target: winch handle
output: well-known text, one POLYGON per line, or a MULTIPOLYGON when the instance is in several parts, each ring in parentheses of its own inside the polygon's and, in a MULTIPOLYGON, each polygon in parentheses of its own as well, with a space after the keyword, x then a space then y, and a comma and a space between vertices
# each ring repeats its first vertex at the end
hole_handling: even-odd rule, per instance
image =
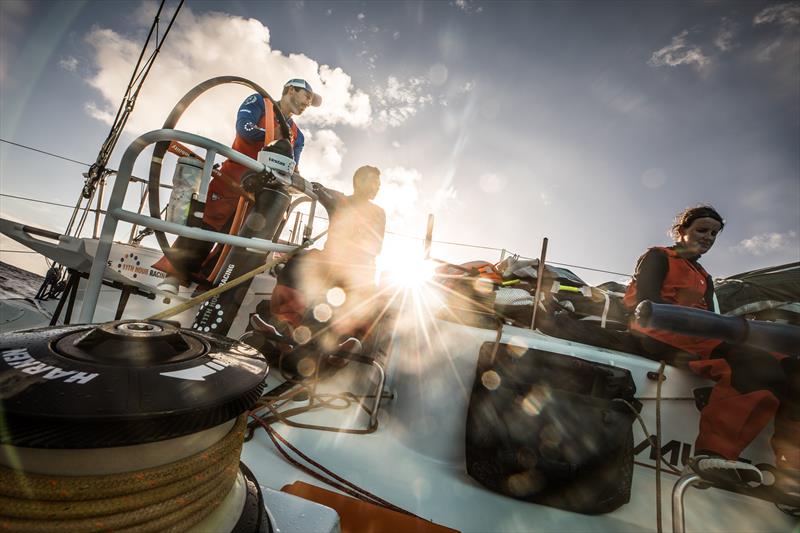
POLYGON ((291 175, 279 172, 270 172, 268 168, 265 172, 258 174, 253 173, 245 176, 242 180, 242 190, 251 194, 263 188, 278 185, 288 188, 293 192, 303 194, 309 197, 310 200, 318 200, 317 192, 313 189, 312 184, 297 173, 291 175))
POLYGON ((290 187, 297 192, 304 194, 308 196, 313 200, 317 200, 317 193, 313 189, 312 183, 301 176, 298 172, 294 172, 291 176, 291 180, 290 187))
POLYGON ((800 327, 786 324, 755 320, 748 320, 739 316, 724 316, 708 311, 681 306, 655 303, 645 299, 635 309, 635 319, 640 326, 662 329, 686 335, 716 339, 735 344, 740 344, 770 351, 774 351, 798 357, 800 348, 800 327))

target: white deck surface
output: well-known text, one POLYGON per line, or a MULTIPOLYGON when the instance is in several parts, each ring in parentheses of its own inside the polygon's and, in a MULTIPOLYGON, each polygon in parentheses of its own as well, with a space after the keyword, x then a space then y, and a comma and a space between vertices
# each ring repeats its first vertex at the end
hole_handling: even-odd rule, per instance
MULTIPOLYGON (((656 529, 655 494, 655 470, 642 466, 635 467, 631 501, 616 511, 605 515, 588 516, 520 501, 487 490, 466 474, 463 458, 466 404, 471 388, 478 348, 482 342, 494 340, 494 332, 439 322, 436 326, 445 337, 456 333, 462 338, 457 349, 450 348, 450 358, 438 359, 435 354, 427 353, 427 378, 419 379, 398 369, 411 357, 404 346, 397 346, 389 367, 390 381, 387 387, 397 398, 383 402, 378 431, 365 436, 294 428, 278 423, 273 426, 280 434, 310 457, 339 475, 394 504, 432 521, 466 532, 591 531, 639 531, 656 529), (439 362, 462 372, 435 372, 439 362)), ((686 496, 686 531, 791 531, 797 523, 768 502, 716 489, 700 490, 690 489, 686 496)), ((252 469, 261 485, 277 489, 296 480, 331 488, 297 470, 280 456, 263 430, 258 429, 253 440, 245 445, 242 460, 252 469)), ((365 427, 367 416, 353 408, 347 411, 321 411, 302 415, 295 420, 310 423, 365 427)), ((360 365, 350 365, 320 390, 365 392, 369 379, 360 365)), ((665 472, 662 476, 662 507, 664 531, 671 531, 671 489, 678 476, 665 472)), ((693 403, 673 401, 681 418, 695 411, 694 418, 682 424, 681 432, 696 433, 696 410, 693 403)), ((559 342, 516 328, 508 328, 508 338, 515 337, 517 342, 559 342)), ((642 371, 658 368, 655 362, 636 357, 622 356, 639 364, 642 371)), ((675 394, 679 379, 668 377, 663 394, 666 398, 675 394)), ((640 396, 651 392, 637 383, 640 396)), ((635 443, 644 439, 636 426, 635 443)), ((645 452, 636 459, 648 463, 645 452)), ((581 351, 581 345, 570 343, 575 351, 581 351)), ((756 445, 763 447, 763 438, 756 445)))

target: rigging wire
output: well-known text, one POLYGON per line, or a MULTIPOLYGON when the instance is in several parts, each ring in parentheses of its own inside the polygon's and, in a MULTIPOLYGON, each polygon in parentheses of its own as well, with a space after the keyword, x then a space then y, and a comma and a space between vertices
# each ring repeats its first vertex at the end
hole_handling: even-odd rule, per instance
POLYGON ((119 106, 114 121, 107 137, 103 144, 95 162, 91 167, 82 193, 84 198, 89 198, 91 189, 104 178, 107 171, 106 165, 129 117, 132 112, 141 89, 157 56, 171 29, 185 0, 180 1, 159 43, 158 32, 160 16, 167 0, 162 0, 143 46, 127 87, 119 106), (155 47, 143 65, 142 60, 155 31, 155 47))
POLYGON ((106 178, 111 172, 106 166, 131 113, 132 113, 140 91, 155 60, 185 0, 180 1, 160 42, 158 38, 160 16, 167 0, 162 0, 134 68, 129 82, 108 135, 100 149, 96 160, 85 175, 85 182, 74 211, 66 230, 66 235, 73 235, 72 230, 78 212, 81 208, 81 204, 86 200, 86 206, 74 232, 74 236, 80 235, 87 218, 91 204, 95 197, 99 185, 100 192, 97 198, 97 211, 99 210, 106 178), (142 62, 155 31, 155 47, 147 59, 142 62))
POLYGON ((551 264, 568 267, 604 273, 619 275, 619 276, 632 277, 632 274, 628 273, 624 273, 594 268, 557 262, 553 261, 547 261, 551 264))
MULTIPOLYGON (((462 247, 467 248, 480 249, 499 252, 509 252, 509 249, 451 241, 432 240, 431 243, 462 247)), ((627 277, 632 277, 632 274, 571 264, 547 260, 547 264, 581 269, 591 271, 627 277)), ((392 235, 415 240, 424 241, 424 238, 386 230, 386 234, 392 235)), ((314 219, 329 221, 329 218, 319 215, 314 215, 314 219)), ((517 254, 512 254, 524 259, 536 259, 517 254)), ((301 217, 307 217, 308 213, 301 213, 301 217)))
POLYGON ((0 197, 5 197, 17 199, 24 200, 32 202, 55 206, 64 207, 72 209, 75 207, 70 205, 53 202, 50 202, 42 200, 27 197, 12 195, 10 194, 0 193, 0 197))
MULTIPOLYGON (((0 138, 0 142, 4 142, 21 148, 26 149, 67 161, 86 166, 92 166, 88 163, 82 162, 57 154, 45 151, 41 149, 0 138)), ((130 175, 130 182, 148 183, 148 180, 132 175, 130 175)), ((112 168, 107 168, 108 175, 116 175, 118 171, 112 168)), ((172 189, 172 186, 167 184, 161 184, 160 187, 168 189, 172 189)), ((70 209, 75 206, 69 205, 70 209)))
POLYGON ((26 145, 14 142, 6 139, 0 138, 0 142, 2 142, 26 149, 41 153, 50 156, 70 162, 89 167, 91 166, 91 164, 79 161, 63 156, 56 154, 43 150, 26 145))
MULTIPOLYGON (((5 142, 78 164, 89 166, 89 170, 84 175, 85 179, 84 184, 64 233, 65 235, 77 237, 81 234, 93 201, 97 197, 97 206, 94 210, 96 218, 102 211, 100 207, 102 192, 107 177, 116 172, 106 166, 129 117, 133 110, 143 84, 183 5, 184 0, 180 0, 163 34, 159 40, 160 25, 159 19, 167 0, 162 0, 143 46, 127 87, 108 135, 103 143, 94 163, 90 165, 76 160, 2 139, 5 142), (154 32, 155 32, 155 48, 143 62, 154 32), (99 196, 97 194, 98 184, 100 188, 99 196), (83 215, 78 219, 80 211, 83 215)), ((65 275, 65 269, 56 262, 50 266, 53 276, 48 276, 58 283, 62 281, 65 275)), ((45 285, 49 283, 46 278, 45 285)))

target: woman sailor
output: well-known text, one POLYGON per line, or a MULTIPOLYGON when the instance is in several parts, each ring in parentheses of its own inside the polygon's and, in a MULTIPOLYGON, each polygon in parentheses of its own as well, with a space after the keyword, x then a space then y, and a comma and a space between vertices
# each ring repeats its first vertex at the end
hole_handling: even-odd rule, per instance
MULTIPOLYGON (((701 376, 717 381, 708 403, 700 414, 700 426, 691 467, 705 479, 729 485, 757 485, 763 482, 761 472, 754 466, 738 460, 740 454, 774 417, 775 429, 772 442, 779 474, 777 482, 784 491, 800 499, 800 401, 797 391, 797 360, 716 340, 683 335, 667 331, 643 327, 632 321, 631 330, 639 340, 643 351, 652 358, 674 363, 688 356, 690 369, 701 376)), ((686 209, 678 215, 672 228, 673 246, 651 248, 639 258, 633 280, 623 300, 631 311, 643 300, 713 311, 714 292, 712 279, 698 262, 699 258, 711 249, 725 222, 714 208, 707 204, 686 209)))

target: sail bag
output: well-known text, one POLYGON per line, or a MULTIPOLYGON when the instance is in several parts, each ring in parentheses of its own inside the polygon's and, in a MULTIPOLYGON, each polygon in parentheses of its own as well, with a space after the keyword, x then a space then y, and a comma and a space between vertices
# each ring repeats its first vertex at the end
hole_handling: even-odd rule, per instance
POLYGON ((628 370, 555 353, 500 344, 493 358, 495 343, 485 343, 481 349, 467 415, 466 432, 466 466, 468 474, 491 490, 519 499, 581 513, 594 514, 610 512, 629 501, 633 468, 633 445, 632 424, 636 417, 631 407, 638 408, 635 385, 628 370))

